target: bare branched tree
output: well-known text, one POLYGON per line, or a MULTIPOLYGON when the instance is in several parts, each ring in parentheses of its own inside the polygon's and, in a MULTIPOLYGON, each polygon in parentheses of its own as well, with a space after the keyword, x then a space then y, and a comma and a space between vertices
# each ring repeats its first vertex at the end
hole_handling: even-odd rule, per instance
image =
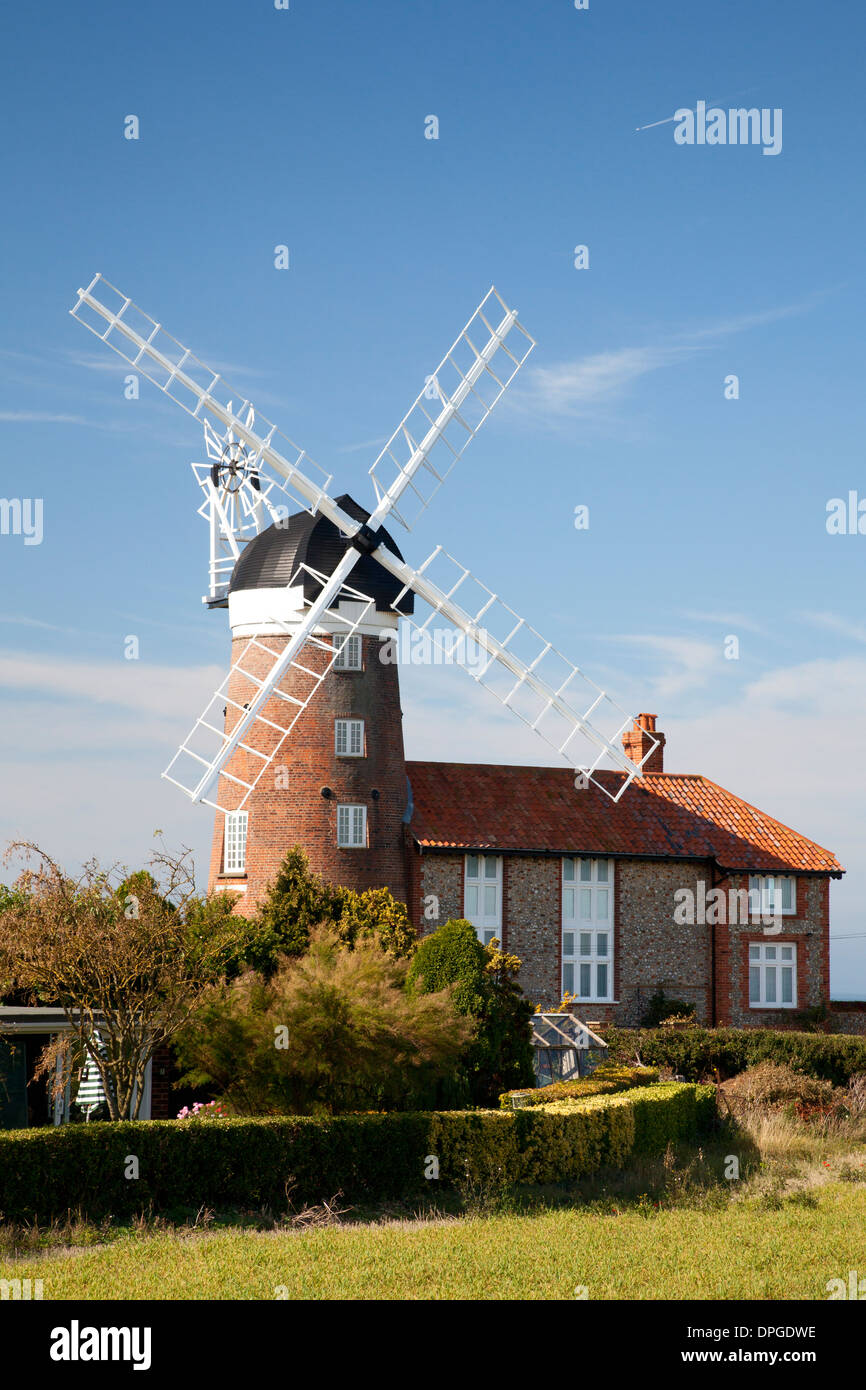
POLYGON ((63 1010, 69 1030, 56 1036, 40 1058, 40 1071, 49 1076, 56 1093, 62 1090, 73 1068, 90 1058, 100 1076, 111 1119, 135 1119, 139 1115, 147 1066, 154 1054, 194 1013, 207 986, 218 978, 240 939, 244 924, 232 915, 227 898, 221 911, 209 902, 208 931, 201 931, 201 900, 195 899, 192 857, 188 848, 172 855, 161 843, 146 869, 129 874, 117 866, 103 870, 95 860, 86 864, 78 877, 68 874, 34 842, 13 842, 4 859, 21 859, 24 866, 12 889, 0 901, 0 995, 13 991, 63 1010), (193 931, 189 921, 197 912, 199 927, 193 931))

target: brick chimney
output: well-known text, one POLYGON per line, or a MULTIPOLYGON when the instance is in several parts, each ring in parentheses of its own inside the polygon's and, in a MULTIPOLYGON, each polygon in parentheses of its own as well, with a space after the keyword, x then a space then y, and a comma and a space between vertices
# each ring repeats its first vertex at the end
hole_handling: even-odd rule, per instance
POLYGON ((633 728, 624 733, 622 739, 624 750, 627 756, 638 764, 653 746, 653 741, 657 740, 658 744, 642 768, 643 773, 660 773, 664 772, 663 761, 663 752, 665 744, 665 734, 656 731, 656 714, 640 713, 635 719, 633 728))

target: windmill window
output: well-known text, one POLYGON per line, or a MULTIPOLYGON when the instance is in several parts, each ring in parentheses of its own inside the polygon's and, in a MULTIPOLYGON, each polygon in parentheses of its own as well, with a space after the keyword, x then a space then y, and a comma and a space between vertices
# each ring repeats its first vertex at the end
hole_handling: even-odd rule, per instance
POLYGON ((472 923, 482 944, 487 945, 495 938, 501 941, 502 923, 502 857, 494 855, 467 855, 465 860, 464 913, 467 920, 472 923))
POLYGON ((336 719, 335 724, 335 755, 341 757, 361 757, 365 756, 364 721, 352 719, 336 719))
POLYGON ((248 811, 238 811, 225 813, 224 848, 224 874, 244 874, 246 870, 246 853, 248 822, 248 811))
POLYGON ((565 857, 562 862, 562 989, 579 1000, 591 1002, 608 1002, 613 1000, 613 860, 565 857))
POLYGON ((366 807, 362 805, 354 805, 342 804, 337 807, 337 841, 338 847, 351 848, 367 847, 367 814, 366 807))
POLYGON ((356 634, 343 639, 338 636, 334 638, 334 645, 340 647, 333 663, 333 669, 341 671, 360 671, 362 667, 362 637, 356 634))

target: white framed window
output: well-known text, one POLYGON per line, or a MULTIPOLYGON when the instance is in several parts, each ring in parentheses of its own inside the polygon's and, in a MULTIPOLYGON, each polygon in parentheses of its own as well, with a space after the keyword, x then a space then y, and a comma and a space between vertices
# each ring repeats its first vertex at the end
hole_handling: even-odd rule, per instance
POLYGON ((224 874, 241 874, 245 872, 248 819, 248 811, 239 811, 225 813, 224 846, 224 874))
POLYGON ((796 911, 796 882, 793 876, 753 875, 749 879, 749 910, 751 915, 767 917, 781 915, 794 915, 796 911))
MULTIPOLYGON (((350 671, 360 671, 362 667, 362 639, 360 635, 354 634, 345 639, 341 649, 335 658, 333 665, 333 670, 350 671)), ((342 639, 337 635, 334 639, 334 644, 338 646, 342 639)))
POLYGON ((472 923, 482 944, 487 945, 495 936, 501 943, 502 919, 502 856, 473 854, 465 856, 464 911, 465 918, 472 923))
POLYGON ((608 1002, 613 1000, 613 890, 614 860, 565 857, 562 862, 562 990, 581 1001, 608 1002))
POLYGON ((335 755, 343 757, 361 757, 365 755, 364 738, 364 721, 353 719, 335 719, 335 755))
POLYGON ((795 1008, 797 999, 797 949, 795 944, 775 943, 749 943, 749 1002, 751 1007, 795 1008))
POLYGON ((355 848, 367 846, 367 809, 364 805, 341 804, 337 808, 337 841, 338 847, 355 848))

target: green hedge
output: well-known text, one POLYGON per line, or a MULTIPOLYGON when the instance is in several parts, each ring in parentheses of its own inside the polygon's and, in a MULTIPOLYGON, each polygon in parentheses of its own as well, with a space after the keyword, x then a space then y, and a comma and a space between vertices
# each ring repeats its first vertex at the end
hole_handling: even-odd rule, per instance
POLYGON ((512 1097, 523 1097, 523 1106, 533 1106, 549 1104, 554 1101, 616 1093, 641 1085, 648 1085, 658 1081, 658 1070, 654 1068, 623 1065, 619 1063, 605 1063, 598 1066, 590 1076, 557 1082, 530 1091, 517 1089, 500 1094, 500 1109, 513 1110, 512 1097))
POLYGON ((645 1064, 668 1068, 692 1081, 700 1081, 715 1075, 724 1080, 760 1062, 768 1060, 787 1065, 806 1074, 836 1085, 845 1085, 853 1074, 866 1071, 866 1038, 850 1035, 833 1035, 754 1029, 694 1029, 606 1030, 605 1038, 613 1055, 623 1062, 631 1062, 637 1052, 645 1064))
POLYGON ((436 1188, 424 1175, 428 1155, 439 1159, 439 1182, 451 1186, 464 1180, 551 1183, 591 1173, 604 1164, 621 1164, 630 1152, 661 1150, 667 1143, 695 1136, 710 1126, 715 1113, 714 1088, 664 1083, 643 1091, 593 1098, 525 1110, 354 1115, 328 1118, 288 1117, 249 1120, 100 1123, 0 1133, 0 1211, 5 1219, 45 1221, 77 1212, 94 1219, 108 1214, 122 1219, 143 1210, 171 1213, 190 1208, 264 1207, 286 1210, 286 1184, 293 1178, 292 1202, 318 1202, 340 1192, 348 1202, 400 1197, 436 1188), (125 1178, 131 1156, 138 1159, 139 1178, 125 1178))

